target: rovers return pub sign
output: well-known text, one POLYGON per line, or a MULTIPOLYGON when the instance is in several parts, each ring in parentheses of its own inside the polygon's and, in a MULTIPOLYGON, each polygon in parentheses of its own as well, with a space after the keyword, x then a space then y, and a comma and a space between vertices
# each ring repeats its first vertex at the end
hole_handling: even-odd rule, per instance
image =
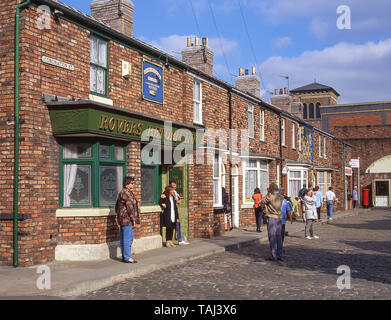
POLYGON ((164 89, 163 86, 163 71, 162 67, 154 64, 147 61, 143 60, 142 67, 142 93, 143 99, 163 104, 164 89))

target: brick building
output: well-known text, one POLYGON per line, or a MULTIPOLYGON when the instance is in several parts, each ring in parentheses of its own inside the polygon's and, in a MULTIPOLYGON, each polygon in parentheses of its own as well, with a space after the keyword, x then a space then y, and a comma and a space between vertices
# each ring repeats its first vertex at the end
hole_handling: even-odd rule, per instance
MULTIPOLYGON (((119 234, 113 208, 124 175, 136 176, 135 193, 141 204, 141 225, 135 228, 135 252, 161 247, 164 236, 160 224, 160 208, 157 204, 162 191, 170 179, 176 179, 182 199, 179 209, 183 234, 190 239, 197 237, 211 237, 224 231, 224 215, 222 205, 222 187, 226 188, 231 198, 234 227, 255 225, 251 196, 255 187, 260 187, 264 195, 270 182, 282 184, 293 197, 305 182, 318 183, 325 189, 330 184, 336 186, 337 197, 342 200, 346 191, 344 168, 351 158, 351 146, 320 129, 287 110, 261 100, 259 96, 259 79, 255 72, 240 72, 235 87, 213 76, 213 51, 209 48, 207 38, 187 39, 181 61, 133 37, 133 10, 138 10, 130 0, 94 0, 91 4, 92 18, 56 0, 33 0, 22 3, 15 0, 0 3, 1 52, 0 61, 1 110, 0 115, 1 142, 0 147, 0 263, 26 266, 55 260, 89 260, 109 258, 117 255, 119 234)), ((344 208, 344 201, 339 201, 339 208, 344 208)))

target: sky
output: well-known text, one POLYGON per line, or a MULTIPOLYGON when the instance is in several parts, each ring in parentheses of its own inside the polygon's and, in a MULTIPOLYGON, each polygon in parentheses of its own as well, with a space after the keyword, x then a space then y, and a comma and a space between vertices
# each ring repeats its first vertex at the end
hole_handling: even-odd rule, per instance
MULTIPOLYGON (((270 94, 274 89, 288 87, 288 80, 281 76, 288 76, 290 90, 316 81, 316 82, 333 87, 340 95, 338 103, 348 103, 378 101, 391 101, 391 0, 209 0, 132 0, 135 6, 134 17, 134 36, 180 59, 182 49, 186 47, 186 37, 208 37, 214 53, 214 76, 234 85, 239 68, 250 69, 252 65, 257 67, 257 73, 261 78, 261 98, 270 101, 270 94), (350 25, 345 17, 350 10, 350 25), (341 5, 346 6, 338 11, 341 5)), ((61 0, 66 4, 90 15, 90 4, 92 0, 61 0)))

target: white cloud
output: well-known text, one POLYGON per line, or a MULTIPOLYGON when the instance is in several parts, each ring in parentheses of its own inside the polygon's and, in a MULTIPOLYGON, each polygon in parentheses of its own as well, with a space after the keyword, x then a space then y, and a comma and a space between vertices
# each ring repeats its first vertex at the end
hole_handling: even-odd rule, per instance
POLYGON ((368 42, 360 45, 345 43, 340 43, 334 46, 318 51, 307 51, 296 57, 287 58, 275 56, 268 59, 261 65, 262 77, 267 83, 267 89, 273 92, 275 88, 286 87, 286 81, 279 76, 281 75, 290 75, 290 89, 311 83, 315 80, 320 83, 333 87, 336 91, 340 93, 339 103, 359 102, 391 100, 391 93, 389 89, 391 86, 391 79, 388 72, 391 68, 391 38, 386 40, 377 42, 368 42))
POLYGON ((292 39, 289 37, 278 37, 280 38, 275 39, 273 43, 274 47, 278 49, 289 46, 292 42, 292 39))

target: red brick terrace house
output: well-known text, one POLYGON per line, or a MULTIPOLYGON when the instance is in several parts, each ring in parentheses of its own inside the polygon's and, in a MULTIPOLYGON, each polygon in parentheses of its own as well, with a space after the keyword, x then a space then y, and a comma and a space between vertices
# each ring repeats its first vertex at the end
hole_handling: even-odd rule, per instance
POLYGON ((182 230, 187 238, 210 237, 224 232, 224 215, 222 211, 222 186, 228 191, 232 202, 234 227, 254 226, 251 194, 257 185, 266 194, 268 183, 275 182, 284 186, 293 197, 304 182, 316 182, 326 189, 329 171, 334 185, 338 185, 337 196, 343 199, 344 167, 350 159, 350 146, 327 133, 312 127, 289 111, 260 100, 259 79, 254 70, 249 74, 241 71, 234 86, 213 77, 213 52, 208 45, 208 39, 188 39, 181 61, 133 37, 133 4, 130 0, 116 1, 100 0, 91 2, 91 17, 77 11, 56 0, 34 0, 22 2, 14 0, 0 3, 0 84, 1 90, 0 103, 0 263, 27 266, 57 260, 89 260, 106 259, 117 255, 119 235, 113 208, 124 175, 136 176, 135 193, 141 204, 141 226, 135 228, 135 253, 161 247, 163 235, 160 225, 160 209, 157 203, 163 189, 170 179, 176 178, 179 192, 183 198, 180 207, 182 230), (208 135, 202 135, 209 130, 220 130, 225 133, 207 143, 208 135), (178 143, 186 146, 179 155, 174 153, 178 143), (229 129, 238 130, 239 135, 230 134, 229 129), (153 140, 161 135, 163 142, 153 140))

